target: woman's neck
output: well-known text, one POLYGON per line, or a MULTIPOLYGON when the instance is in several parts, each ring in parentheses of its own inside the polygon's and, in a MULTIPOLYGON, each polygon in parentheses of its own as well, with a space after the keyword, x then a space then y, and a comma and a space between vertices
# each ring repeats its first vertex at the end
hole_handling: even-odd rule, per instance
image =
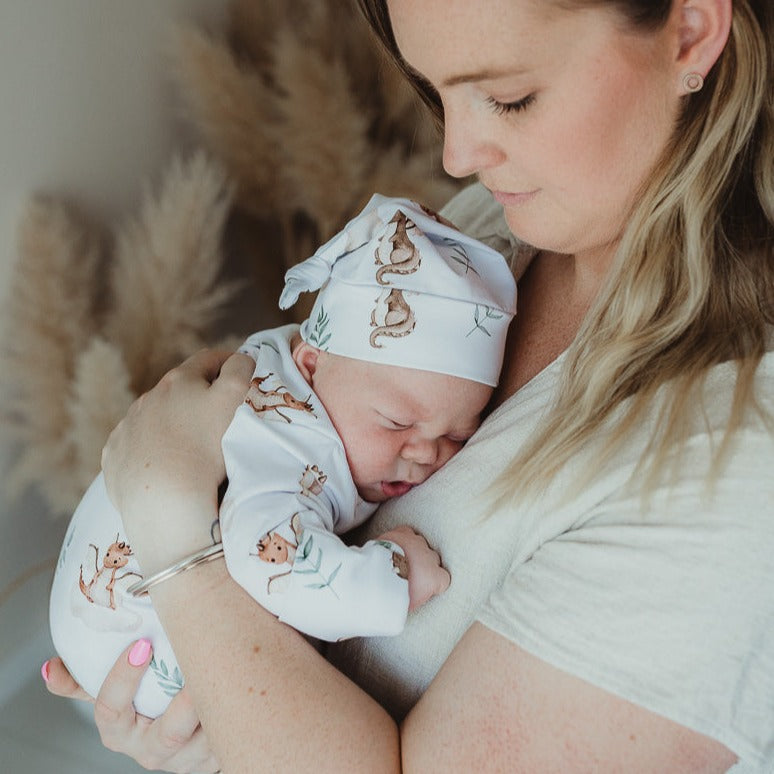
POLYGON ((604 282, 610 261, 606 256, 585 254, 581 258, 553 253, 543 252, 536 255, 519 281, 518 311, 509 331, 502 375, 491 408, 501 403, 551 363, 572 343, 588 310, 604 282))

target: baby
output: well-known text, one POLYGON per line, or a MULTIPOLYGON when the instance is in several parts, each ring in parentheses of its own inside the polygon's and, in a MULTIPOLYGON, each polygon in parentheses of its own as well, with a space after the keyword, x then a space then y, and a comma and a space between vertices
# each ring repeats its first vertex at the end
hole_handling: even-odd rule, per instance
MULTIPOLYGON (((312 257, 288 271, 279 306, 289 308, 302 292, 320 290, 308 320, 252 335, 241 349, 257 361, 250 388, 222 440, 228 483, 213 530, 213 546, 201 555, 224 555, 230 575, 280 620, 311 636, 326 640, 400 633, 408 611, 433 595, 421 572, 420 549, 395 531, 362 546, 349 546, 338 536, 368 519, 379 503, 422 483, 456 453, 475 430, 499 377, 507 329, 515 310, 516 285, 502 256, 413 202, 375 195, 363 211, 312 257)), ((178 665, 145 589, 159 578, 146 579, 127 542, 120 516, 110 504, 101 474, 85 494, 66 533, 51 591, 50 620, 54 646, 75 679, 94 696, 117 657, 130 642, 144 636, 152 641, 155 655, 135 697, 136 711, 151 717, 160 715, 184 682, 178 665)))

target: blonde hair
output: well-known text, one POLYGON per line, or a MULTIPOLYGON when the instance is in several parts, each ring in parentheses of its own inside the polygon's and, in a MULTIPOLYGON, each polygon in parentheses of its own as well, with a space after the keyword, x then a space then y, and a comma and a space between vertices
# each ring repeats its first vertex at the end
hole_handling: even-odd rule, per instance
POLYGON ((668 387, 648 445, 636 472, 646 490, 662 477, 670 452, 683 447, 688 433, 689 407, 699 401, 707 369, 726 360, 736 362, 737 376, 727 428, 714 453, 713 468, 720 468, 734 431, 738 429, 747 410, 755 408, 773 431, 771 421, 757 406, 753 389, 755 371, 766 349, 774 314, 774 263, 772 234, 774 221, 774 120, 772 28, 766 28, 763 3, 757 15, 747 0, 735 0, 730 40, 700 93, 689 96, 671 143, 638 200, 618 248, 612 272, 568 351, 557 399, 539 432, 506 469, 497 491, 506 499, 518 488, 530 491, 545 484, 627 400, 627 404, 595 468, 616 452, 635 424, 643 420, 660 386, 668 387))
MULTIPOLYGON (((750 409, 757 409, 753 379, 774 323, 774 95, 773 14, 769 0, 734 0, 732 28, 728 43, 700 92, 686 97, 682 115, 668 148, 639 196, 621 240, 611 272, 566 355, 556 401, 533 439, 508 466, 494 487, 501 501, 540 491, 616 412, 615 428, 602 455, 611 458, 633 428, 652 409, 655 393, 663 386, 665 395, 647 448, 641 459, 640 480, 646 489, 662 477, 671 452, 684 446, 688 432, 688 407, 699 399, 709 367, 730 360, 737 364, 737 378, 725 434, 714 455, 713 466, 720 467, 732 435, 750 409)), ((657 28, 668 17, 671 1, 612 0, 631 23, 644 29, 657 28)), ((400 61, 383 1, 361 0, 366 16, 386 47, 400 61)), ((440 118, 440 103, 425 83, 415 85, 440 118)), ((773 433, 774 423, 759 411, 773 433)), ((593 477, 593 470, 578 485, 593 477)), ((583 5, 604 4, 598 0, 583 5)))

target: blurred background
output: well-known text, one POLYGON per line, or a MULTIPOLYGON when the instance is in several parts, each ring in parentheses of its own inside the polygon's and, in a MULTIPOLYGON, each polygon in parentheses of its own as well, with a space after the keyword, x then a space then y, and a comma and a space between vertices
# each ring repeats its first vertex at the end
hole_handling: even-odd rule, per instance
POLYGON ((40 677, 40 665, 53 654, 47 623, 48 587, 71 512, 99 465, 99 448, 134 396, 149 388, 165 370, 203 344, 238 341, 255 329, 303 317, 304 308, 280 317, 275 304, 285 269, 339 229, 376 192, 414 197, 437 209, 458 187, 441 173, 438 133, 412 93, 375 48, 349 0, 195 0, 0 0, 0 394, 0 771, 21 774, 141 771, 131 761, 102 749, 86 705, 50 697, 40 677), (179 292, 180 279, 196 277, 179 292))
MULTIPOLYGON (((137 206, 144 182, 154 176, 187 129, 172 106, 172 89, 164 59, 168 24, 183 17, 215 26, 225 23, 226 0, 66 0, 0 0, 0 267, 0 298, 7 309, 12 270, 17 257, 17 224, 30 193, 43 191, 75 200, 95 218, 106 222, 137 206)), ((40 677, 40 666, 52 653, 47 624, 47 598, 50 579, 68 519, 54 519, 48 502, 34 487, 10 501, 5 486, 0 489, 0 770, 9 774, 28 774, 142 771, 128 759, 104 750, 87 715, 48 694, 40 677)), ((0 465, 4 476, 18 450, 4 423, 0 436, 0 465)))

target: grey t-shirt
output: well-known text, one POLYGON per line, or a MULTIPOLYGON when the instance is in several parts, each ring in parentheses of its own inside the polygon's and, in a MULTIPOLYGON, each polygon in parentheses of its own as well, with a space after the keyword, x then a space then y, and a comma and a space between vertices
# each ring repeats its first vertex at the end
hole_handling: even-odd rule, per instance
MULTIPOLYGON (((774 766, 774 439, 757 416, 749 416, 712 488, 706 486, 711 451, 728 414, 735 372, 731 364, 714 367, 706 384, 704 413, 695 405, 691 437, 672 477, 646 501, 626 484, 648 441, 647 423, 632 435, 591 485, 569 501, 563 496, 575 473, 600 455, 600 437, 557 477, 537 503, 520 503, 492 512, 484 492, 501 473, 517 449, 529 439, 554 395, 563 358, 558 358, 488 417, 464 450, 422 486, 382 507, 364 529, 371 537, 404 522, 415 527, 438 549, 453 579, 450 589, 411 615, 399 637, 348 640, 332 648, 331 659, 400 718, 414 705, 466 629, 477 620, 540 658, 587 681, 723 743, 741 758, 734 772, 769 772, 774 766)), ((478 185, 453 201, 443 213, 461 228, 506 252, 513 246, 496 205, 478 185)), ((755 389, 762 404, 774 415, 774 353, 768 353, 759 368, 755 389)))

